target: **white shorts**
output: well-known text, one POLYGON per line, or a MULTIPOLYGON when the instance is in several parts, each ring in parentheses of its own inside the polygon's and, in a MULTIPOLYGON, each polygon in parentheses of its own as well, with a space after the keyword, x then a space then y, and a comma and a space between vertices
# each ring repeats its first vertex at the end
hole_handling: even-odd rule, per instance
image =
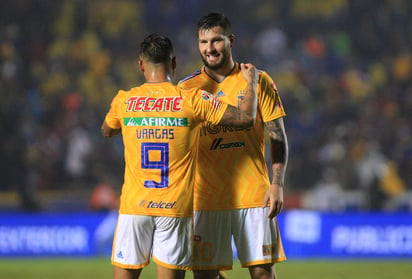
POLYGON ((141 269, 149 264, 151 255, 154 262, 167 268, 185 270, 191 269, 192 241, 191 243, 192 231, 192 217, 166 217, 120 214, 118 220, 113 242, 112 256, 111 260, 113 265, 123 268, 132 269, 141 269))
POLYGON ((271 220, 267 218, 269 208, 252 208, 231 210, 213 211, 194 211, 194 234, 193 257, 193 269, 213 269, 228 270, 232 269, 233 262, 232 241, 233 237, 242 267, 247 267, 257 265, 280 262, 286 260, 276 218, 271 220))

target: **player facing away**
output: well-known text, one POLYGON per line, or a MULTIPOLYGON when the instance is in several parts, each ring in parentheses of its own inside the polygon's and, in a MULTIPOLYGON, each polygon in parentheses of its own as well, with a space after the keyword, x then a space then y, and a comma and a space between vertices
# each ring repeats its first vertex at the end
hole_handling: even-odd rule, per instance
MULTIPOLYGON (((283 193, 284 179, 288 156, 288 145, 283 120, 285 113, 275 83, 265 71, 258 71, 259 76, 258 87, 258 111, 255 124, 250 128, 228 128, 208 122, 202 125, 201 132, 198 163, 195 181, 194 202, 194 278, 215 278, 220 270, 232 269, 233 262, 231 240, 233 236, 242 267, 247 267, 252 278, 275 278, 274 263, 286 260, 276 219, 283 207, 283 193), (264 157, 264 129, 269 133, 273 174, 273 180, 270 181, 264 157)), ((223 14, 211 13, 199 19, 197 30, 199 51, 204 64, 202 68, 179 82, 179 86, 186 89, 193 88, 200 88, 209 92, 222 101, 237 107, 245 97, 244 87, 246 82, 242 79, 240 63, 234 62, 231 51, 234 41, 230 22, 223 14)))
POLYGON ((252 126, 255 120, 257 107, 257 85, 258 75, 254 66, 250 64, 241 64, 243 75, 245 79, 244 86, 245 97, 238 108, 222 102, 206 91, 197 89, 184 90, 171 83, 176 64, 171 41, 161 35, 151 34, 140 44, 139 59, 139 67, 145 78, 145 83, 126 91, 120 90, 114 99, 102 125, 103 136, 109 137, 121 133, 124 145, 125 173, 120 202, 118 221, 113 241, 112 262, 115 279, 126 279, 139 278, 142 269, 149 264, 150 256, 157 265, 158 278, 184 278, 186 270, 191 269, 192 259, 192 226, 194 173, 198 149, 201 123, 208 120, 215 125, 227 125, 244 128, 252 126))

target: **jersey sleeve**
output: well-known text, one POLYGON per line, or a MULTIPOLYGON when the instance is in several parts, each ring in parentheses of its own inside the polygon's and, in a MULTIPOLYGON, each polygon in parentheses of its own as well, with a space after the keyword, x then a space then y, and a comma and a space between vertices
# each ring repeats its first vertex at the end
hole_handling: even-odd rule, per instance
POLYGON ((215 125, 219 124, 228 106, 228 104, 221 101, 210 93, 203 90, 193 89, 190 95, 190 101, 191 101, 194 113, 197 116, 201 119, 209 122, 215 125))
POLYGON ((109 112, 106 115, 105 120, 109 127, 113 129, 117 129, 121 128, 121 121, 120 108, 121 108, 123 92, 120 90, 117 95, 116 95, 112 101, 109 112))
POLYGON ((262 72, 261 74, 259 83, 260 87, 260 93, 258 96, 258 100, 264 122, 268 122, 284 116, 286 115, 280 98, 278 92, 277 88, 274 82, 271 78, 266 72, 262 72))

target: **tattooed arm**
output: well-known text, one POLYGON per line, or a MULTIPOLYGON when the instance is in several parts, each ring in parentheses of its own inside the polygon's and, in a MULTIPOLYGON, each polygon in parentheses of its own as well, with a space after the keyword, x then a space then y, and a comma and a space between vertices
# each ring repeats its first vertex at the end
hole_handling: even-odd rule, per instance
POLYGON ((246 93, 242 100, 239 104, 239 108, 229 105, 222 118, 219 124, 225 126, 229 126, 242 128, 246 128, 250 127, 254 125, 256 119, 257 105, 257 95, 256 91, 257 89, 258 75, 255 67, 251 64, 247 64, 241 63, 241 69, 243 76, 247 82, 246 93))
POLYGON ((270 201, 270 208, 268 218, 272 218, 279 214, 283 207, 283 190, 285 175, 288 159, 289 154, 287 137, 285 131, 283 119, 280 118, 275 120, 265 123, 265 126, 269 133, 270 139, 271 149, 271 153, 273 176, 271 184, 266 194, 263 204, 264 208, 270 201))

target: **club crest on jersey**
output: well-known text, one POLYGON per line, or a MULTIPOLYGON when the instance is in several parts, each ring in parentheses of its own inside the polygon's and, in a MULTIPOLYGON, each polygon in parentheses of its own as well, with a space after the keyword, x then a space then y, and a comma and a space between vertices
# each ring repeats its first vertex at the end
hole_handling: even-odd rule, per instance
POLYGON ((155 111, 160 112, 158 111, 168 112, 172 111, 173 112, 177 112, 182 110, 182 106, 181 104, 182 100, 182 96, 163 97, 157 98, 153 97, 139 96, 131 96, 125 102, 126 106, 127 104, 126 110, 127 112, 132 111, 141 111, 148 112, 155 111))
POLYGON ((244 98, 245 92, 245 90, 241 90, 238 92, 237 99, 237 106, 239 109, 240 103, 244 98))
POLYGON ((221 107, 222 103, 216 96, 214 96, 210 93, 206 91, 203 91, 201 96, 203 100, 209 101, 214 108, 218 110, 221 107))

